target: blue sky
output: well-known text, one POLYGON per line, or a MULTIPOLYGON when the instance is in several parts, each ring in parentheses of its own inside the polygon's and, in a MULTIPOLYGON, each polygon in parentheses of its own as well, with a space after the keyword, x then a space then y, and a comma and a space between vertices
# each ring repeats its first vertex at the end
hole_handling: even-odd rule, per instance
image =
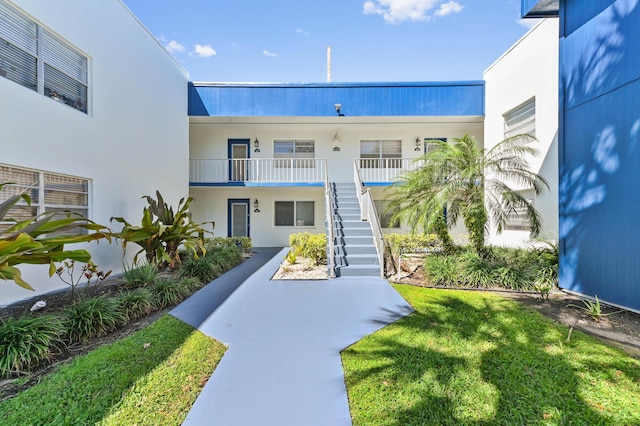
POLYGON ((241 0, 226 1, 218 0, 123 0, 128 7, 189 72, 191 81, 242 82, 324 82, 327 76, 327 45, 332 48, 332 82, 480 80, 483 71, 525 33, 533 23, 519 20, 520 0, 324 0, 320 1, 278 0, 267 1, 241 0))

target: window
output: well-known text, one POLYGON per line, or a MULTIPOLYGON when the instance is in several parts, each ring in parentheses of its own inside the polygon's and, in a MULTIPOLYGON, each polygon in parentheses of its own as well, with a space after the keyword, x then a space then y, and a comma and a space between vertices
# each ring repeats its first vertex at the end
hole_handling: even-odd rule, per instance
POLYGON ((274 149, 275 167, 291 167, 310 168, 315 167, 315 149, 313 140, 276 140, 274 143, 274 149))
MULTIPOLYGON (((521 208, 513 212, 508 215, 508 219, 505 225, 505 230, 530 230, 530 222, 527 217, 525 208, 521 208)), ((528 190, 516 191, 521 195, 527 200, 530 205, 533 205, 534 201, 535 193, 533 189, 528 190)))
POLYGON ((526 102, 504 115, 504 137, 507 138, 522 134, 528 134, 535 137, 535 99, 526 102))
POLYGON ((399 222, 391 226, 390 224, 393 213, 387 211, 389 205, 389 201, 385 200, 374 200, 374 203, 380 224, 381 228, 400 228, 399 222))
POLYGON ((0 2, 0 76, 5 78, 83 112, 87 113, 88 71, 88 59, 73 47, 52 33, 4 2, 0 2))
MULTIPOLYGON (((12 182, 11 186, 6 184, 0 192, 0 202, 4 201, 13 195, 25 191, 31 199, 31 204, 21 201, 12 208, 5 217, 19 220, 23 220, 47 212, 59 212, 55 216, 62 218, 69 212, 75 213, 88 218, 89 190, 89 180, 82 178, 26 169, 5 165, 0 165, 0 182, 12 182)), ((13 222, 1 222, 0 229, 5 229, 11 226, 13 222)), ((68 231, 72 233, 79 233, 84 231, 77 229, 68 231)))
POLYGON ((400 168, 402 153, 402 141, 396 140, 365 140, 360 142, 360 168, 376 168, 395 169, 400 168))
POLYGON ((313 201, 275 201, 275 226, 306 227, 315 226, 314 216, 315 204, 313 201))
POLYGON ((425 138, 424 140, 425 144, 424 153, 427 154, 434 151, 438 145, 438 141, 445 142, 447 142, 447 138, 425 138))

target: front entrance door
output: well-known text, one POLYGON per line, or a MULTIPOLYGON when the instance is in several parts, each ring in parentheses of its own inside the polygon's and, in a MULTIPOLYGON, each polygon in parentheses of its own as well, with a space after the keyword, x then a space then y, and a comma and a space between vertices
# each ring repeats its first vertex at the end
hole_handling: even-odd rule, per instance
POLYGON ((228 139, 228 149, 230 165, 229 170, 229 180, 232 182, 242 182, 247 180, 247 171, 248 173, 247 160, 249 157, 249 147, 250 139, 228 139))
POLYGON ((250 199, 228 199, 228 237, 249 237, 249 211, 250 199))

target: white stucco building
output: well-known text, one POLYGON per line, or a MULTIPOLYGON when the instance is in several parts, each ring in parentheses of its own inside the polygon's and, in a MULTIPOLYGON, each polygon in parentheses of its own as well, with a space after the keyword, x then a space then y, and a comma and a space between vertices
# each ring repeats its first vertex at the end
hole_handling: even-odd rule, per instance
MULTIPOLYGON (((542 217, 543 228, 539 238, 557 241, 558 233, 558 49, 557 39, 558 28, 558 19, 543 19, 489 67, 484 74, 484 80, 486 85, 484 131, 484 146, 487 151, 507 137, 525 133, 535 136, 538 142, 536 146, 539 156, 528 159, 532 170, 542 176, 549 182, 550 190, 544 194, 536 196, 531 188, 519 188, 531 201, 542 217)), ((497 234, 495 229, 491 229, 488 243, 498 245, 523 245, 529 241, 529 232, 521 228, 529 223, 525 220, 514 219, 501 234, 497 234)))
MULTIPOLYGON (((120 216, 139 221, 145 202, 139 198, 160 191, 169 203, 175 203, 188 193, 188 144, 187 91, 188 75, 119 0, 91 2, 77 0, 43 1, 21 0, 12 1, 0 0, 0 180, 17 182, 32 187, 32 195, 43 186, 44 200, 34 199, 34 213, 61 208, 71 208, 108 227, 111 216, 120 216)), ((96 264, 105 270, 121 271, 124 260, 120 244, 102 242, 88 246, 96 264)), ((21 267, 24 277, 40 293, 65 286, 56 276, 48 278, 47 267, 21 267)), ((1 282, 0 305, 35 295, 11 282, 1 282)))
MULTIPOLYGON (((328 183, 352 184, 368 189, 377 208, 383 210, 386 191, 399 173, 417 166, 413 161, 425 153, 431 139, 451 140, 469 134, 487 150, 512 132, 532 132, 539 141, 540 157, 532 160, 533 168, 548 179, 553 191, 531 200, 543 215, 543 238, 557 237, 557 20, 542 21, 485 71, 484 80, 463 82, 247 84, 237 83, 189 83, 188 75, 119 0, 86 3, 79 0, 0 0, 0 117, 1 135, 0 180, 16 182, 43 196, 24 214, 34 214, 53 209, 72 209, 103 225, 110 225, 110 217, 123 216, 136 224, 145 203, 140 197, 160 191, 170 205, 189 194, 196 199, 191 208, 196 222, 215 221, 215 236, 251 236, 254 246, 286 246, 291 232, 328 233, 328 183)), ((38 290, 34 293, 4 282, 0 305, 65 286, 56 277, 48 278, 46 267, 22 267, 24 278, 38 290)), ((120 272, 131 256, 124 258, 120 244, 103 242, 87 246, 100 268, 120 272)), ((515 225, 501 235, 490 234, 491 244, 522 244, 529 236, 515 225)), ((381 232, 400 232, 407 227, 389 229, 383 216, 381 232)), ((461 225, 453 234, 463 239, 465 231, 461 225)))

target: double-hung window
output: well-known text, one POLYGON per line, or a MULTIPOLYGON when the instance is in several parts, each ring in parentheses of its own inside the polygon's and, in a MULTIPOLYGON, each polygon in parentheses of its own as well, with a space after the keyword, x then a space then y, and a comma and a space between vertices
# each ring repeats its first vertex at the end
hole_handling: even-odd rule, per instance
POLYGON ((315 167, 315 144, 314 140, 274 140, 274 151, 275 167, 285 168, 286 167, 307 168, 311 168, 315 167))
MULTIPOLYGON (((55 212, 54 218, 65 218, 69 213, 88 218, 89 194, 89 179, 21 168, 7 165, 0 165, 0 182, 11 182, 6 184, 0 192, 0 203, 6 200, 15 194, 26 193, 31 199, 30 205, 21 200, 5 215, 5 219, 13 219, 18 221, 25 220, 46 212, 55 212)), ((11 226, 14 221, 0 222, 0 229, 6 229, 11 226)), ((75 233, 84 232, 76 229, 68 232, 75 233)))
POLYGON ((315 226, 315 202, 311 201, 275 201, 275 226, 298 227, 310 227, 315 226))
POLYGON ((401 168, 401 140, 360 140, 360 158, 361 168, 401 168))
POLYGON ((0 76, 83 112, 87 113, 88 87, 88 58, 71 45, 5 2, 0 1, 0 76))

